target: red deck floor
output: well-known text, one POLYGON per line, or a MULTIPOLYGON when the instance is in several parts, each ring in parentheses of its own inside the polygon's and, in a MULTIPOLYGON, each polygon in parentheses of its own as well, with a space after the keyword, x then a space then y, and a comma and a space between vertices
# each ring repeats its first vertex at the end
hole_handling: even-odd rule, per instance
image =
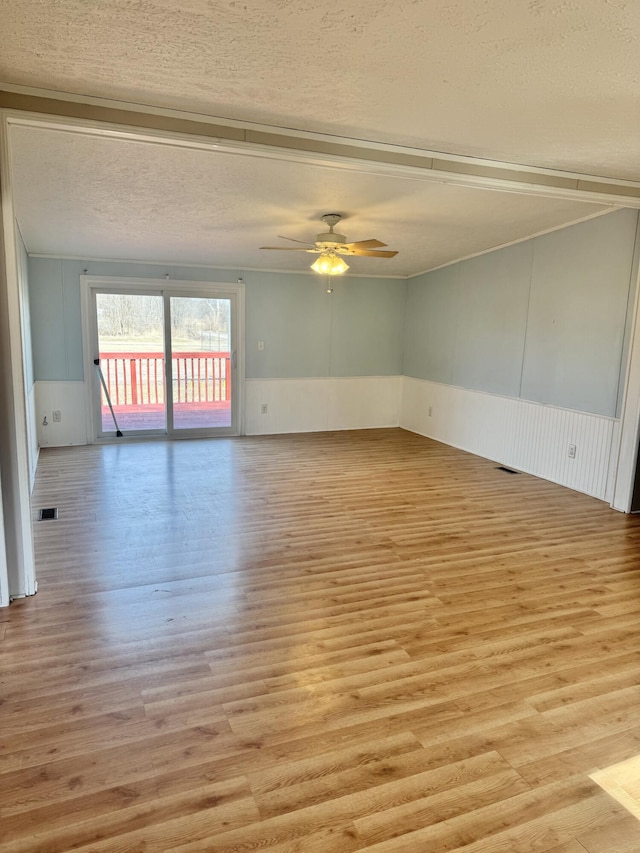
MULTIPOLYGON (((222 403, 195 403, 179 404, 174 407, 174 428, 180 429, 222 428, 231 426, 231 412, 230 401, 222 403)), ((115 406, 114 409, 119 428, 124 433, 132 431, 141 431, 164 430, 166 426, 164 405, 155 405, 121 406, 115 406)), ((115 429, 108 406, 102 406, 102 428, 105 433, 114 432, 115 429)))

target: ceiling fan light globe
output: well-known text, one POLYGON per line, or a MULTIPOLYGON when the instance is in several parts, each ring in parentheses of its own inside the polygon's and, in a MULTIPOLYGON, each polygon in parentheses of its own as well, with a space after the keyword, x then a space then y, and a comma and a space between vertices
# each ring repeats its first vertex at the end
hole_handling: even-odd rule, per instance
POLYGON ((319 255, 315 262, 311 265, 311 269, 318 273, 326 275, 336 275, 344 273, 349 268, 344 259, 332 252, 324 252, 319 255))

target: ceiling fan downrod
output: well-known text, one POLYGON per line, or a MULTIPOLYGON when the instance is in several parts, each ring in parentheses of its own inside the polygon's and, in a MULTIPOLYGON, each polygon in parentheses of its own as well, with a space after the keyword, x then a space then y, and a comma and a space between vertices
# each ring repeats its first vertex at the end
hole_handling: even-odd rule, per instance
POLYGON ((344 244, 348 241, 345 235, 334 232, 334 228, 340 220, 342 218, 340 214, 332 213, 322 215, 322 221, 329 226, 329 231, 324 233, 317 234, 315 243, 330 247, 344 244))

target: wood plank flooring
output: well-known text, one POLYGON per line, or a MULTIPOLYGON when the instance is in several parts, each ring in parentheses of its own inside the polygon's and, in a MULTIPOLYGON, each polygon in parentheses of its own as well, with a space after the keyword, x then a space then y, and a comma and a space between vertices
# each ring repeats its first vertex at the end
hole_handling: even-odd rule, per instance
POLYGON ((618 515, 599 501, 522 474, 504 474, 494 464, 398 429, 311 435, 126 444, 42 451, 33 508, 58 506, 59 520, 34 522, 40 592, 0 612, 0 849, 6 853, 179 851, 183 853, 352 853, 639 853, 640 821, 591 779, 590 774, 640 755, 640 518, 618 515))
POLYGON ((627 808, 634 816, 640 820, 640 755, 591 774, 591 778, 627 808))

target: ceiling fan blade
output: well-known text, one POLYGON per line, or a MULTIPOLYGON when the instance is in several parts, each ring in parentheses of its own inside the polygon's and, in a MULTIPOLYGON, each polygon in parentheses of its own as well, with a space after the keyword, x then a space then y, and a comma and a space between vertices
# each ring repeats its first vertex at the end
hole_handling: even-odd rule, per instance
POLYGON ((359 241, 343 244, 345 248, 354 249, 360 248, 363 249, 369 249, 380 248, 388 245, 375 239, 359 241))
POLYGON ((389 250, 387 251, 380 251, 365 249, 356 249, 344 254, 359 256, 389 258, 393 257, 398 254, 398 252, 389 250))
POLYGON ((307 241, 301 241, 294 238, 290 238, 282 235, 278 235, 279 239, 283 239, 303 244, 309 246, 313 247, 315 244, 311 242, 307 241))
POLYGON ((308 252, 317 252, 318 250, 311 248, 284 247, 283 246, 264 246, 258 248, 262 249, 273 250, 285 251, 308 252))

